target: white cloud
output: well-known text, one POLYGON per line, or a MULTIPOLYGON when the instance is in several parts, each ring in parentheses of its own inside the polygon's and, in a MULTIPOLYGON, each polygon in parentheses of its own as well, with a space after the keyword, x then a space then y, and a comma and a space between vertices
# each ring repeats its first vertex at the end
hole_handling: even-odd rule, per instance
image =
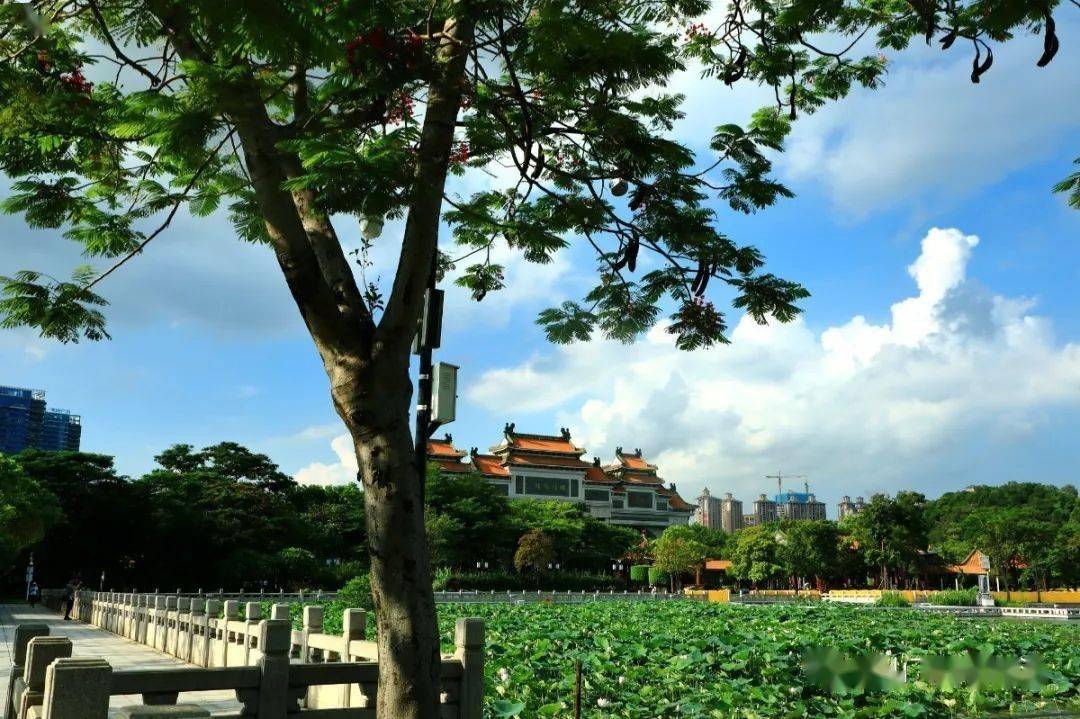
POLYGON ((913 481, 932 491, 935 461, 971 450, 986 442, 1011 442, 1029 435, 1055 406, 1080 407, 1080 345, 1056 343, 1049 321, 1032 313, 1032 301, 994 295, 966 275, 966 267, 979 239, 955 229, 931 229, 923 239, 921 253, 908 269, 918 292, 893 304, 890 321, 876 326, 860 315, 817 333, 801 321, 760 326, 744 317, 733 331, 733 345, 680 354, 661 325, 632 347, 604 341, 566 346, 517 366, 492 369, 466 389, 466 398, 501 416, 514 411, 549 412, 594 454, 609 454, 615 445, 641 446, 657 460, 667 478, 692 494, 707 484, 716 490, 734 490, 746 499, 767 487, 761 477, 778 469, 810 475, 820 494, 830 498, 913 481))
POLYGON ((324 485, 345 485, 355 481, 358 467, 352 444, 348 435, 343 434, 336 437, 331 441, 331 447, 338 458, 338 462, 330 464, 319 462, 314 462, 299 470, 293 477, 301 484, 324 485))
POLYGON ((789 180, 819 185, 843 213, 856 217, 903 202, 932 203, 955 200, 1001 180, 1004 176, 1052 153, 1080 122, 1080 77, 1074 71, 1080 52, 1066 46, 1046 69, 1033 66, 1042 49, 1040 38, 1022 37, 997 48, 994 66, 977 85, 969 81, 971 57, 958 45, 945 54, 917 43, 902 53, 889 53, 891 65, 883 89, 858 91, 795 124, 788 150, 778 163, 789 180))

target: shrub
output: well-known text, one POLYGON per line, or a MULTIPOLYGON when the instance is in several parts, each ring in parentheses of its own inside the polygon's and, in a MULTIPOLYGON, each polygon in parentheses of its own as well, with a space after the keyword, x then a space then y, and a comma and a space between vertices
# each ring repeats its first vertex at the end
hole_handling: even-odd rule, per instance
POLYGON ((370 576, 366 574, 361 574, 349 580, 338 594, 338 601, 342 602, 346 607, 372 610, 374 605, 372 601, 370 576))
POLYGON ((949 606, 975 606, 977 602, 978 591, 977 587, 965 590, 950 590, 931 594, 928 599, 929 603, 933 604, 949 606))
POLYGON ((444 567, 440 567, 435 570, 433 574, 432 583, 434 591, 445 591, 453 575, 453 571, 451 569, 444 567))
POLYGON ((648 580, 650 585, 667 585, 670 576, 669 573, 655 566, 650 566, 648 570, 648 580))
POLYGON ((899 592, 883 592, 881 596, 875 601, 875 606, 882 607, 910 607, 911 603, 899 592))
POLYGON ((502 571, 489 571, 487 572, 468 572, 456 573, 448 572, 439 580, 442 585, 436 591, 526 591, 546 590, 555 591, 609 591, 623 588, 617 576, 579 572, 551 572, 519 574, 502 571))
POLYGON ((650 565, 633 565, 630 569, 630 579, 634 582, 643 583, 648 580, 650 565))

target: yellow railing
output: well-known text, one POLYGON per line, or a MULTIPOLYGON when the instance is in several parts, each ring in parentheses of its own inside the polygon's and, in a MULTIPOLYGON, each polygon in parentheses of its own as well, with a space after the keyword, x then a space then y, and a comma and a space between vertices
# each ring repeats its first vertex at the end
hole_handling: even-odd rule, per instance
POLYGON ((730 590, 724 589, 713 590, 691 589, 685 589, 685 594, 689 596, 700 597, 704 596, 707 602, 718 602, 725 603, 730 601, 730 590))

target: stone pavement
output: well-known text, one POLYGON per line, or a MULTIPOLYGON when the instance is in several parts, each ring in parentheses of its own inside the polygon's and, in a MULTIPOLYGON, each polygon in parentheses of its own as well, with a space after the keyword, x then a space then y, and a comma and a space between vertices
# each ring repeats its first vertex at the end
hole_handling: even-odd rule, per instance
MULTIPOLYGON (((40 606, 32 609, 24 604, 0 604, 0 692, 5 692, 12 665, 14 626, 21 623, 40 623, 49 625, 51 636, 67 636, 73 642, 73 656, 99 656, 104 658, 116 669, 187 667, 186 663, 140 644, 135 643, 111 633, 74 620, 64 621, 62 616, 40 606)), ((179 702, 196 703, 209 709, 212 714, 236 714, 240 708, 232 691, 217 691, 180 694, 179 702)), ((113 708, 142 704, 140 696, 114 696, 111 703, 113 708)))

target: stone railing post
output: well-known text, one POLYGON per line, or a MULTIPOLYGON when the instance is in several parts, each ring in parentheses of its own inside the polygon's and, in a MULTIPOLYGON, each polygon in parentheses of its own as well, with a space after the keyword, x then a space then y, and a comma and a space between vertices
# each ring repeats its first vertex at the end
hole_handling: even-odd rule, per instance
POLYGON ((112 668, 104 659, 87 657, 57 659, 47 668, 42 706, 44 719, 100 719, 108 714, 112 668))
POLYGON ((177 599, 176 626, 171 645, 171 654, 185 661, 189 660, 185 648, 190 645, 191 625, 191 598, 182 596, 177 599))
POLYGON ((459 699, 460 719, 483 719, 484 673, 484 621, 477 618, 459 618, 456 623, 455 634, 456 658, 462 662, 463 668, 459 699))
POLYGON ((258 698, 258 708, 257 719, 285 719, 289 715, 299 712, 298 699, 289 691, 289 672, 291 640, 291 623, 286 620, 265 620, 260 623, 259 644, 263 655, 259 661, 261 677, 258 698))
POLYGON ((290 605, 287 603, 274 603, 271 608, 271 619, 278 620, 290 620, 291 616, 290 605))
POLYGON ((30 707, 42 705, 47 667, 57 659, 70 657, 72 653, 72 642, 67 637, 39 636, 31 639, 27 647, 26 661, 21 680, 17 680, 15 685, 14 712, 16 719, 25 719, 30 707))
POLYGON ((247 602, 245 606, 245 617, 244 650, 243 655, 244 665, 250 665, 253 658, 251 654, 252 646, 256 637, 260 636, 260 629, 259 625, 262 618, 261 604, 257 602, 247 602))
POLYGON ((311 651, 309 644, 309 635, 322 633, 324 617, 324 607, 315 605, 308 605, 303 607, 303 623, 300 661, 305 662, 312 662, 311 651))
MULTIPOLYGON (((348 642, 355 640, 364 640, 366 637, 366 610, 353 608, 344 610, 342 619, 343 623, 343 636, 346 643, 344 652, 348 653, 348 642)), ((350 661, 344 655, 341 661, 350 661)))
POLYGON ((186 661, 201 666, 206 666, 202 659, 202 652, 198 650, 201 644, 206 644, 206 623, 205 600, 200 597, 191 598, 188 640, 185 657, 186 661))
POLYGON ((34 637, 43 637, 49 635, 49 626, 42 624, 19 624, 15 629, 13 662, 8 679, 8 683, 5 707, 3 714, 4 719, 14 719, 14 687, 17 678, 22 678, 29 644, 34 637))
POLYGON ((223 622, 217 617, 222 611, 222 602, 218 599, 207 599, 206 604, 206 643, 204 651, 204 662, 202 666, 210 667, 215 665, 214 659, 216 650, 220 648, 223 657, 225 653, 224 634, 222 630, 223 622))

